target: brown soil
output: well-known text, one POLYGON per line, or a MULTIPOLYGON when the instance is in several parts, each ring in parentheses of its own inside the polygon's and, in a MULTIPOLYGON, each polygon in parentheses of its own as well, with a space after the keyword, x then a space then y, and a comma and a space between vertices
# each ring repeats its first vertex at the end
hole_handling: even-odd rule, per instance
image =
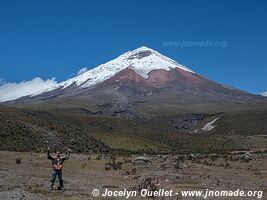
MULTIPOLYGON (((194 161, 188 160, 179 163, 179 168, 175 169, 175 156, 158 156, 150 157, 151 162, 144 164, 127 163, 122 165, 122 169, 118 170, 105 170, 105 165, 108 161, 104 159, 99 160, 94 156, 73 154, 65 163, 63 173, 66 191, 63 194, 58 190, 49 191, 50 179, 52 170, 50 161, 46 159, 46 154, 34 153, 9 152, 3 151, 0 154, 0 199, 23 199, 27 200, 52 199, 109 199, 104 197, 100 198, 93 197, 91 193, 94 188, 99 189, 101 193, 107 188, 111 190, 115 190, 135 188, 145 179, 149 177, 156 181, 160 188, 169 189, 174 189, 175 191, 186 190, 203 190, 207 189, 214 190, 234 190, 238 189, 245 190, 263 190, 267 195, 267 156, 263 154, 253 155, 253 160, 248 163, 239 161, 226 161, 226 158, 218 158, 214 160, 203 158, 194 161), (21 164, 16 164, 16 158, 21 158, 21 164), (132 173, 132 168, 136 168, 136 174, 132 173), (224 166, 227 162, 230 166, 224 166)), ((257 199, 257 197, 249 198, 235 198, 229 198, 230 199, 257 199)), ((134 160, 134 156, 126 159, 134 160)), ((183 199, 178 197, 173 197, 173 199, 183 199)), ((135 197, 134 199, 145 199, 143 198, 135 197)), ((117 161, 123 159, 118 157, 117 161)), ((171 199, 166 197, 161 199, 171 199)), ((266 196, 261 199, 267 199, 266 196)), ((216 199, 225 199, 216 197, 216 199)), ((56 185, 58 184, 58 179, 56 185)))

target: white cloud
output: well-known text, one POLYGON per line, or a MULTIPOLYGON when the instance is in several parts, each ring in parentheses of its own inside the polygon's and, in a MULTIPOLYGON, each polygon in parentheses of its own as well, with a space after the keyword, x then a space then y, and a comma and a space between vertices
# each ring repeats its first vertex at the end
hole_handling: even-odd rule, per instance
POLYGON ((86 72, 87 70, 88 72, 88 68, 86 67, 81 68, 78 72, 77 75, 80 75, 86 72))
POLYGON ((1 81, 0 86, 0 102, 8 101, 10 100, 14 100, 20 97, 29 95, 33 94, 38 93, 41 91, 47 90, 51 88, 53 88, 57 86, 57 82, 54 78, 52 79, 43 80, 42 78, 38 77, 37 77, 32 80, 27 81, 23 81, 19 83, 6 83, 1 81))
POLYGON ((263 96, 267 96, 267 91, 261 94, 263 96))

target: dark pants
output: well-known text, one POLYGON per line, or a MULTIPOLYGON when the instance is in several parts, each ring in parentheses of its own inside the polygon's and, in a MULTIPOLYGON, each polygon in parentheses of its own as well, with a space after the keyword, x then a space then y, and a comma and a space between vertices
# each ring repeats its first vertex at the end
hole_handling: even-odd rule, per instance
POLYGON ((51 189, 53 189, 53 186, 57 176, 58 176, 61 189, 62 190, 64 190, 63 180, 62 175, 62 171, 60 170, 53 170, 51 182, 51 189))

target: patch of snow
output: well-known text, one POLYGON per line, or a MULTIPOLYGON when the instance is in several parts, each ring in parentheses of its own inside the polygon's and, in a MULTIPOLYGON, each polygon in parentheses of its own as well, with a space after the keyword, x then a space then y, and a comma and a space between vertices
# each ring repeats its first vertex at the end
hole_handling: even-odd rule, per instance
POLYGON ((198 133, 198 129, 196 129, 192 131, 189 132, 194 134, 198 133))
POLYGON ((80 75, 86 72, 87 71, 88 71, 87 67, 82 67, 84 68, 81 68, 77 74, 78 75, 80 75))
POLYGON ((210 131, 216 127, 214 124, 219 118, 220 117, 216 118, 210 122, 209 122, 202 127, 201 129, 205 131, 210 131))

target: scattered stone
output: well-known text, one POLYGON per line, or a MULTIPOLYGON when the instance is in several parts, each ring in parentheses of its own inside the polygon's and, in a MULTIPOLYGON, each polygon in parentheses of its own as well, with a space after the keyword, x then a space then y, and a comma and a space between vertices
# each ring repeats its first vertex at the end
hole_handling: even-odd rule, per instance
POLYGON ((246 154, 241 155, 241 159, 245 162, 248 162, 252 160, 252 154, 248 152, 244 153, 246 154))
POLYGON ((230 164, 227 162, 226 164, 225 162, 224 168, 230 168, 230 164))
POLYGON ((138 156, 140 157, 135 158, 135 161, 142 161, 146 163, 150 161, 150 159, 146 157, 142 156, 138 156))
POLYGON ((110 163, 106 163, 105 166, 105 170, 110 170, 111 168, 111 167, 110 163))

